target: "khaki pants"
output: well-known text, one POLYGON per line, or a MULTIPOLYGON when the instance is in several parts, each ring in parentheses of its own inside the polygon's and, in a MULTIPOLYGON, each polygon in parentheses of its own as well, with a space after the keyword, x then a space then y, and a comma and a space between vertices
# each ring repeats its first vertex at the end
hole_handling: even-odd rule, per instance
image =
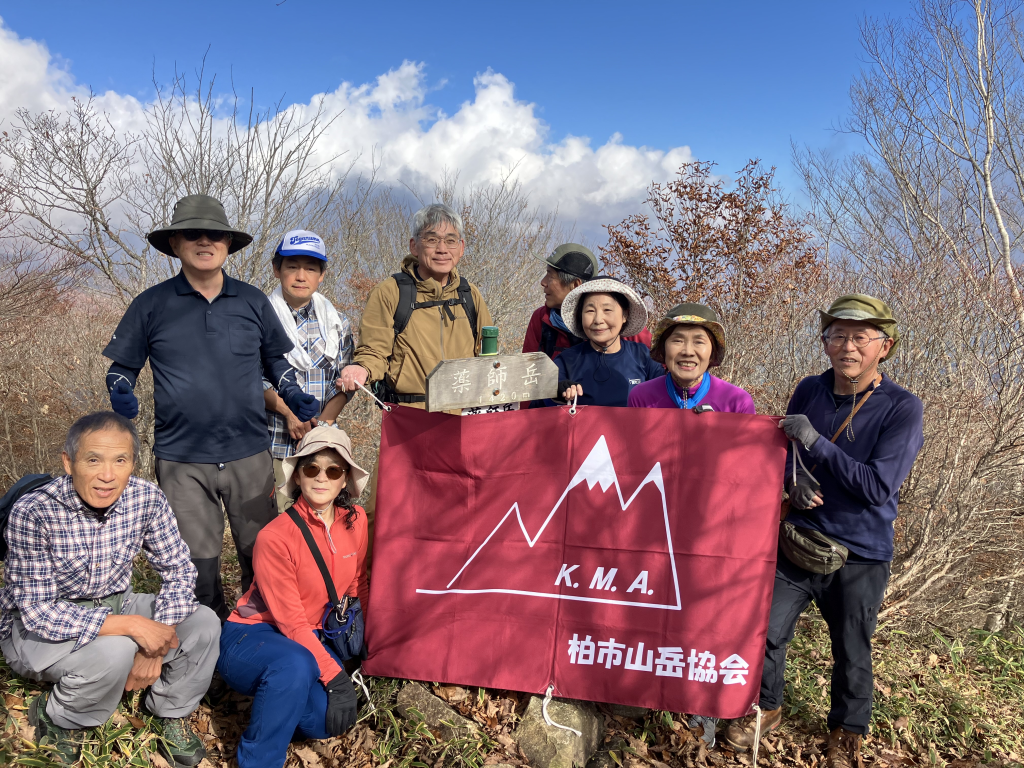
POLYGON ((283 470, 283 460, 275 458, 273 460, 273 468, 275 484, 275 499, 278 514, 283 514, 288 507, 295 501, 283 491, 282 487, 285 481, 283 470))

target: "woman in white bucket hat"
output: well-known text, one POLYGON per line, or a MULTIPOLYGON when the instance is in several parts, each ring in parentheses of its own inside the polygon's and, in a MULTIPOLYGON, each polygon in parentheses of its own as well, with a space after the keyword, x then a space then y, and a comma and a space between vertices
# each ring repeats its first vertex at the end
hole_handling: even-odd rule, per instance
POLYGON ((576 398, 579 404, 625 407, 633 386, 665 374, 664 367, 651 360, 650 351, 644 344, 624 339, 642 332, 647 322, 647 310, 639 296, 633 289, 613 278, 599 277, 579 286, 567 295, 562 304, 562 318, 572 334, 587 340, 562 352, 555 360, 559 373, 559 393, 562 401, 569 402, 576 398))
MULTIPOLYGON (((254 697, 249 726, 242 735, 236 755, 240 768, 284 766, 287 747, 296 731, 307 738, 324 739, 344 733, 356 723, 357 699, 353 685, 334 649, 324 642, 321 630, 326 608, 331 604, 325 580, 297 522, 288 515, 281 515, 259 531, 254 548, 254 582, 223 625, 218 671, 231 689, 254 697)), ((350 438, 343 430, 322 425, 305 434, 294 455, 283 460, 284 491, 295 500, 288 512, 297 514, 308 530, 323 559, 337 594, 359 599, 364 612, 367 600, 367 573, 365 561, 367 530, 365 510, 351 502, 362 493, 369 474, 353 460, 350 438)))

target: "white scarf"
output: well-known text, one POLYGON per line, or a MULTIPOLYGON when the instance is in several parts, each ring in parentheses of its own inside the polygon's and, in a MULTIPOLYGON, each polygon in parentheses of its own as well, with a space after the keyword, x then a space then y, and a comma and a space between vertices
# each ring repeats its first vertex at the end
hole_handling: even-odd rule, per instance
MULTIPOLYGON (((312 360, 299 342, 296 319, 292 309, 283 296, 282 290, 279 285, 269 297, 272 305, 293 345, 293 349, 285 355, 290 365, 300 371, 309 372, 314 366, 312 360)), ((325 356, 333 362, 337 360, 339 354, 343 324, 338 313, 329 300, 317 291, 312 295, 312 304, 326 344, 325 356)))

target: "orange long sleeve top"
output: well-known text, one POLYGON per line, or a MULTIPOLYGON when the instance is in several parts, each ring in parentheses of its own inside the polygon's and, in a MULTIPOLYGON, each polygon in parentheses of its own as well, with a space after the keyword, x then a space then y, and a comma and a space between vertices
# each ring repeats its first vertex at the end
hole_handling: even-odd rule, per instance
MULTIPOLYGON (((274 626, 285 636, 301 644, 314 655, 319 665, 321 682, 328 683, 342 670, 313 634, 318 629, 329 599, 323 577, 299 529, 287 515, 281 515, 261 530, 256 539, 253 556, 254 580, 251 587, 239 600, 228 621, 245 624, 268 623, 274 626)), ((344 521, 346 510, 335 507, 335 519, 329 531, 324 522, 300 495, 294 506, 308 525, 332 576, 338 593, 359 597, 365 614, 369 602, 366 565, 367 527, 365 511, 359 506, 350 531, 344 521)))

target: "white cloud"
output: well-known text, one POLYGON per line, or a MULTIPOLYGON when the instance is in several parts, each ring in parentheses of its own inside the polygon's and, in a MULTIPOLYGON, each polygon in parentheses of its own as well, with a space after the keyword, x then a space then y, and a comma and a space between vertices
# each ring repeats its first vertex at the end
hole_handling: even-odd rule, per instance
MULTIPOLYGON (((514 85, 504 75, 489 70, 474 78, 475 95, 450 116, 429 103, 423 65, 407 62, 370 83, 359 85, 344 82, 334 91, 288 108, 309 115, 321 97, 329 114, 338 116, 322 140, 325 156, 345 152, 349 160, 356 158, 356 171, 368 171, 375 155, 380 164, 379 177, 385 181, 402 182, 417 190, 429 191, 445 171, 458 173, 461 184, 496 183, 512 169, 534 202, 576 221, 581 231, 600 238, 599 227, 638 210, 649 182, 668 179, 682 162, 693 158, 687 146, 664 150, 626 145, 618 133, 596 148, 587 137, 571 135, 553 140, 549 127, 537 116, 535 105, 515 98, 514 85)), ((0 22, 0 120, 7 122, 20 107, 35 111, 66 106, 72 97, 88 93, 40 42, 20 38, 0 22)), ((145 105, 132 97, 109 91, 96 97, 99 106, 120 129, 137 130, 142 126, 145 105)))

